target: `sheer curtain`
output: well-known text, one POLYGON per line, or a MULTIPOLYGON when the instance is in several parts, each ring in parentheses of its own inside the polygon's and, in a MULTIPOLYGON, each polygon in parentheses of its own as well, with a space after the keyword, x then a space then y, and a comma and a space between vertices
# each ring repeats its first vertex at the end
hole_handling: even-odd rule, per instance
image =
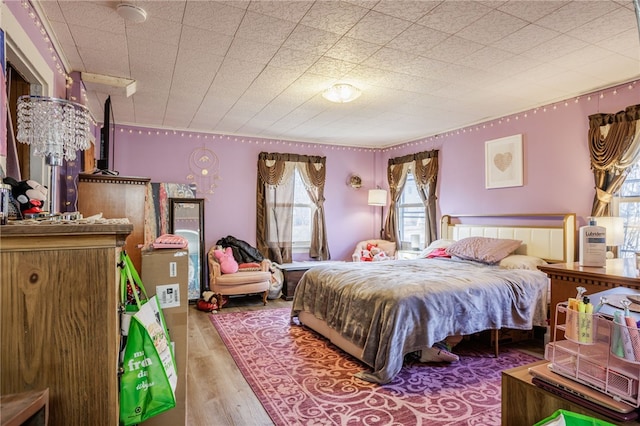
POLYGON ((322 157, 264 152, 259 154, 257 180, 256 211, 257 225, 257 248, 266 257, 277 263, 288 263, 292 261, 292 224, 294 204, 294 187, 295 169, 299 172, 307 192, 314 206, 312 213, 312 228, 309 252, 309 257, 318 260, 330 260, 324 213, 324 188, 326 177, 326 158, 322 157))
POLYGON ((395 158, 389 159, 387 172, 391 202, 385 226, 385 239, 396 242, 400 241, 400 236, 397 211, 397 205, 400 199, 405 185, 408 172, 412 170, 420 197, 425 207, 425 247, 437 238, 437 202, 436 191, 438 168, 438 150, 432 150, 395 158))
POLYGON ((624 111, 613 114, 595 114, 589 116, 589 145, 591 156, 591 165, 594 175, 596 193, 594 199, 591 216, 610 216, 610 203, 614 194, 619 190, 625 180, 629 168, 638 161, 640 154, 640 104, 627 107, 624 111))

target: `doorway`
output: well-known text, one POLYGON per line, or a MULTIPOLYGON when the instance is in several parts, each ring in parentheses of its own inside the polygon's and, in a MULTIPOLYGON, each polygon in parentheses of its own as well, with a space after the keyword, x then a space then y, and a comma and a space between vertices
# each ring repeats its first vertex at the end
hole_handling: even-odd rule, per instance
MULTIPOLYGON (((17 103, 19 96, 30 94, 30 83, 15 69, 11 63, 7 63, 8 110, 7 135, 13 135, 8 137, 8 145, 7 150, 9 155, 15 152, 19 173, 12 173, 18 176, 11 176, 19 180, 31 179, 30 172, 30 145, 17 142, 17 103)), ((8 159, 8 162, 12 160, 8 159)))

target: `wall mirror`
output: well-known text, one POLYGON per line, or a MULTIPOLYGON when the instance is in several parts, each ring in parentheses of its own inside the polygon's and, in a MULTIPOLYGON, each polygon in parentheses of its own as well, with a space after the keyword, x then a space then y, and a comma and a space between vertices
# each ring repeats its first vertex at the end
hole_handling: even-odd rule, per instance
POLYGON ((189 274, 188 293, 189 301, 194 301, 201 297, 202 293, 206 287, 206 275, 204 231, 204 199, 196 198, 169 198, 169 232, 183 237, 188 241, 189 263, 189 274))

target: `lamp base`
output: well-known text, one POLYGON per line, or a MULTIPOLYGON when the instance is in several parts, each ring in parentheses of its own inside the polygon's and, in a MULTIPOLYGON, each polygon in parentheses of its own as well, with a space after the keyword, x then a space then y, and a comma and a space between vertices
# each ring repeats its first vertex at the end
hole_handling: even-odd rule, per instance
POLYGON ((59 213, 58 175, 58 164, 51 164, 50 167, 49 191, 49 207, 50 205, 49 213, 54 214, 59 213))

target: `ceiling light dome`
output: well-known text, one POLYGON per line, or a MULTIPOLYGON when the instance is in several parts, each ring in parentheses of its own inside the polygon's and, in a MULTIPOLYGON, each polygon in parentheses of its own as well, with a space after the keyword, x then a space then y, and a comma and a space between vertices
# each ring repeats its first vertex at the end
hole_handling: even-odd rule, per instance
POLYGON ((147 12, 142 8, 132 4, 128 3, 121 3, 117 5, 116 12, 126 21, 137 23, 141 23, 147 20, 147 12))
POLYGON ((341 103, 345 103, 350 102, 356 99, 361 95, 361 91, 357 88, 349 84, 343 83, 339 83, 341 84, 336 84, 324 91, 322 95, 324 98, 332 102, 341 103))

